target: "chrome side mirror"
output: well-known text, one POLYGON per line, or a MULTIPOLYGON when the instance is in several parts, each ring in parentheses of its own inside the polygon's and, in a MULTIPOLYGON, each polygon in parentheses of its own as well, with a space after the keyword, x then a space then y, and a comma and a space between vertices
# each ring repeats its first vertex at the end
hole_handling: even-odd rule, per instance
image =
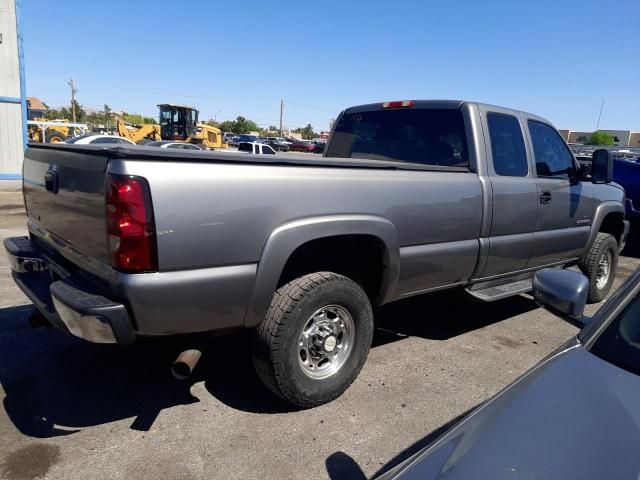
POLYGON ((584 311, 587 299, 589 287, 588 279, 583 274, 569 270, 557 269, 545 269, 535 273, 533 281, 533 295, 536 302, 559 317, 585 325, 587 320, 584 316, 584 311))

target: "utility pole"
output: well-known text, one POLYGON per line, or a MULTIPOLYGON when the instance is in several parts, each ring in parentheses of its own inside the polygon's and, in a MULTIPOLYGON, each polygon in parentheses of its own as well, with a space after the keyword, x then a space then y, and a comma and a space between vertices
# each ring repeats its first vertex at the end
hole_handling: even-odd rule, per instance
POLYGON ((600 110, 597 123, 596 131, 600 130, 599 129, 599 126, 601 118, 601 115, 603 110, 604 102, 604 98, 602 101, 600 110))
POLYGON ((281 99, 280 106, 280 135, 282 138, 283 134, 283 117, 284 103, 283 99, 281 99))
POLYGON ((72 77, 68 83, 68 84, 71 88, 71 97, 72 117, 73 123, 76 123, 76 103, 75 96, 78 92, 78 91, 75 87, 72 77))

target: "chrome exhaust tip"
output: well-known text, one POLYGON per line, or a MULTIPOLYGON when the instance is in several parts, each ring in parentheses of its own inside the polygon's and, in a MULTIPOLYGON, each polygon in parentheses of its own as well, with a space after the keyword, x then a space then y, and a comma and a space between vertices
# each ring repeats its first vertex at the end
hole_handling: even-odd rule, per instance
POLYGON ((189 377, 200 359, 202 354, 200 350, 196 349, 189 349, 182 352, 176 359, 171 367, 171 372, 174 377, 179 380, 183 380, 189 377))

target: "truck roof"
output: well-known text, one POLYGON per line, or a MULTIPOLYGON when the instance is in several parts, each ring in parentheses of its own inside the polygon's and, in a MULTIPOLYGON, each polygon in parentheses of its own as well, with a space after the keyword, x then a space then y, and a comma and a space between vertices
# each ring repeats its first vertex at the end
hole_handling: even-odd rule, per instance
MULTIPOLYGON (((412 100, 415 104, 411 108, 438 109, 457 109, 466 104, 471 104, 490 109, 498 109, 502 111, 508 111, 514 114, 523 114, 530 118, 551 124, 552 123, 542 117, 528 112, 506 107, 499 106, 478 102, 459 100, 443 100, 434 99, 430 100, 412 100)), ((343 113, 354 113, 375 110, 379 110, 384 102, 371 103, 346 108, 343 113)))

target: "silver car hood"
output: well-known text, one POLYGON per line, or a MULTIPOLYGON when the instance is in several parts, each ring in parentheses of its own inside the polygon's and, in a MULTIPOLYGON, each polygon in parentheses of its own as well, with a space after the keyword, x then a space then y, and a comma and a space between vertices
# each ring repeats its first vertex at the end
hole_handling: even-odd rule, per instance
POLYGON ((576 345, 548 359, 478 409, 437 441, 380 478, 468 480, 472 479, 606 479, 640 479, 640 377, 608 363, 576 345))

